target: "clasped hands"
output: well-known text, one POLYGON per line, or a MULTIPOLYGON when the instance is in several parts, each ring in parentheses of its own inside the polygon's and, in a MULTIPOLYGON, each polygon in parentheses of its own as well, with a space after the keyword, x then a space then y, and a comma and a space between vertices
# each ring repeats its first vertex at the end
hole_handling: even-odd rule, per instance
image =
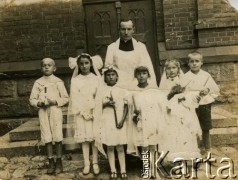
POLYGON ((39 101, 37 104, 37 106, 41 108, 45 108, 51 106, 57 105, 57 101, 50 98, 47 98, 46 101, 39 101))

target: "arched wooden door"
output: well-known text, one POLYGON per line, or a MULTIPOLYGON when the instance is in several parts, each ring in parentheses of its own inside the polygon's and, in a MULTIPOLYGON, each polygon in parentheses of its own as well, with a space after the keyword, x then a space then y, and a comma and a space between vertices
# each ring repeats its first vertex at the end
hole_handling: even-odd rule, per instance
POLYGON ((85 18, 86 22, 87 38, 88 52, 93 55, 100 54, 104 60, 108 45, 116 40, 119 36, 119 25, 120 19, 125 18, 129 18, 133 20, 135 27, 135 32, 134 37, 145 44, 150 55, 158 80, 159 78, 159 73, 157 49, 156 34, 155 24, 153 20, 154 18, 154 9, 153 0, 123 0, 119 1, 113 0, 83 0, 83 4, 85 9, 85 18))

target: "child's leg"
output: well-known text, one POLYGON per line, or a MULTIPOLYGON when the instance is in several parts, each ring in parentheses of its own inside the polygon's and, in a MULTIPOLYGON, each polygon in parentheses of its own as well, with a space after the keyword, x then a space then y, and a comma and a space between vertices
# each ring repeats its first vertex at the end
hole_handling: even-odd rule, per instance
POLYGON ((89 142, 84 142, 83 141, 82 146, 84 161, 84 165, 83 174, 89 174, 90 170, 90 163, 89 156, 90 146, 89 142))
POLYGON ((55 170, 56 174, 61 173, 63 170, 62 161, 61 157, 62 159, 62 142, 55 142, 56 150, 56 155, 57 157, 56 162, 56 166, 55 170))
POLYGON ((96 148, 94 141, 92 144, 93 161, 93 168, 94 174, 99 174, 100 170, 98 164, 98 151, 97 146, 96 148))
POLYGON ((55 172, 55 168, 53 154, 53 147, 52 142, 47 143, 45 144, 47 153, 47 156, 49 160, 49 166, 47 170, 47 174, 53 174, 55 172))
POLYGON ((126 168, 125 157, 125 153, 123 145, 120 145, 116 146, 116 148, 118 153, 118 157, 121 171, 121 173, 126 173, 126 168))
POLYGON ((47 143, 45 144, 47 153, 47 157, 50 159, 51 158, 53 158, 53 147, 52 142, 47 143))
POLYGON ((116 174, 115 161, 114 146, 107 146, 107 152, 110 168, 112 173, 115 172, 116 174))
POLYGON ((211 147, 210 136, 209 131, 212 127, 211 118, 211 104, 206 104, 208 105, 200 105, 196 110, 197 115, 201 126, 202 132, 202 146, 203 150, 205 148, 206 151, 209 151, 211 147))
POLYGON ((62 156, 62 142, 55 142, 56 152, 56 154, 57 158, 61 158, 62 156))
POLYGON ((204 143, 205 149, 206 151, 210 151, 211 145, 210 134, 209 130, 203 130, 202 132, 202 136, 204 143))

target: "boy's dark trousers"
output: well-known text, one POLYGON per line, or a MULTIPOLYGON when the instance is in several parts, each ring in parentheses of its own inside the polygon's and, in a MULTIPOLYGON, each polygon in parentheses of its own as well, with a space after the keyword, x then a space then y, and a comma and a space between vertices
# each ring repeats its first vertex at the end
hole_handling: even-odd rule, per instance
POLYGON ((198 117, 199 121, 202 131, 202 141, 201 148, 205 148, 205 150, 209 151, 211 147, 211 143, 209 130, 212 129, 211 112, 211 104, 206 104, 208 105, 201 105, 196 109, 196 113, 198 117))

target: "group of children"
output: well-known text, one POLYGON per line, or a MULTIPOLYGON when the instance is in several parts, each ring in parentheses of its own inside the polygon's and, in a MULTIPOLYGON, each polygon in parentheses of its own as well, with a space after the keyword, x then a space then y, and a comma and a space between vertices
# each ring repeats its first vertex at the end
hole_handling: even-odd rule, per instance
POLYGON ((127 153, 136 153, 139 157, 142 151, 149 151, 151 156, 150 171, 151 177, 155 177, 155 152, 169 151, 168 157, 167 161, 172 161, 176 158, 181 157, 185 159, 198 158, 201 156, 197 139, 202 139, 204 143, 204 150, 209 151, 210 147, 210 140, 209 131, 211 128, 211 104, 219 93, 219 89, 210 74, 202 70, 203 58, 199 52, 190 53, 188 64, 191 70, 184 74, 180 67, 179 61, 175 59, 166 61, 164 71, 159 88, 152 87, 149 83, 150 73, 147 67, 143 66, 138 66, 134 71, 134 76, 138 82, 136 87, 126 89, 117 86, 117 82, 120 77, 120 71, 112 66, 104 67, 99 74, 90 55, 84 53, 77 57, 77 69, 74 74, 71 81, 70 97, 68 96, 62 81, 54 76, 53 74, 56 69, 54 60, 47 58, 43 59, 41 66, 43 77, 37 80, 34 85, 30 98, 30 103, 39 109, 39 115, 41 131, 41 139, 46 145, 47 155, 49 159, 49 165, 48 174, 59 173, 63 171, 61 158, 62 154, 62 112, 60 107, 67 103, 70 98, 69 111, 72 118, 73 116, 73 136, 75 142, 82 144, 84 163, 83 175, 89 174, 92 166, 93 173, 97 175, 101 172, 98 163, 98 151, 107 156, 109 163, 111 172, 110 179, 116 179, 118 175, 115 164, 115 150, 117 151, 120 168, 120 175, 122 179, 127 178, 125 155, 125 145, 127 145, 127 153), (53 142, 55 142, 57 159, 54 163, 53 154, 53 142), (90 146, 93 154, 92 165, 90 162, 90 146))

